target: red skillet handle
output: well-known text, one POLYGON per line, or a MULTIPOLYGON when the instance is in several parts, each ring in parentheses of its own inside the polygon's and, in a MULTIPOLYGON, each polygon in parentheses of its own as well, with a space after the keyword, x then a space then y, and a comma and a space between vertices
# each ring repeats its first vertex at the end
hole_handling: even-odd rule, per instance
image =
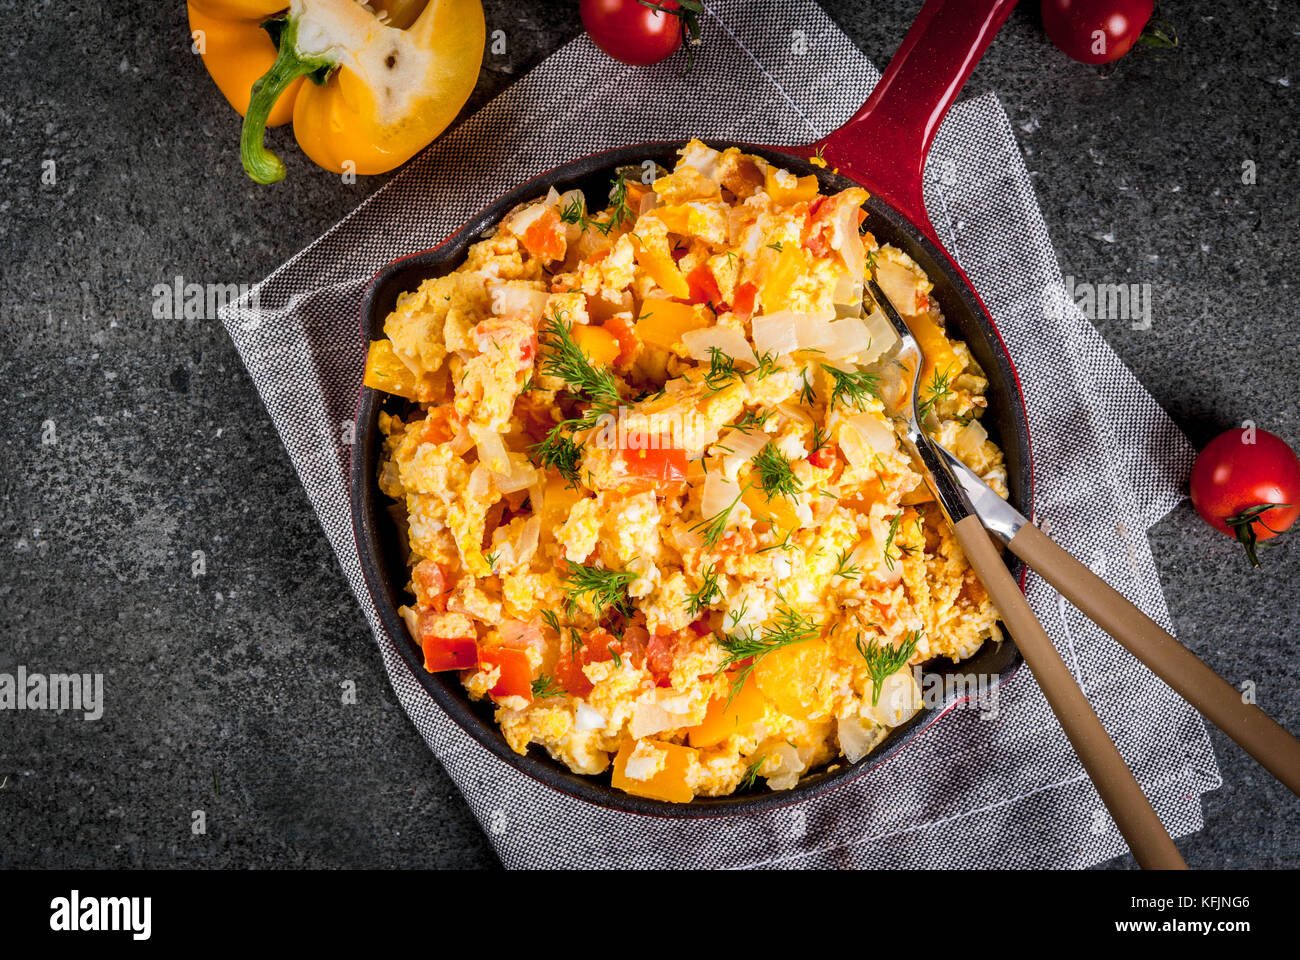
POLYGON ((868 100, 847 123, 819 141, 796 149, 799 154, 809 156, 819 150, 830 166, 863 185, 899 211, 932 240, 938 242, 926 212, 922 191, 922 177, 928 152, 940 122, 1018 0, 928 0, 868 100))

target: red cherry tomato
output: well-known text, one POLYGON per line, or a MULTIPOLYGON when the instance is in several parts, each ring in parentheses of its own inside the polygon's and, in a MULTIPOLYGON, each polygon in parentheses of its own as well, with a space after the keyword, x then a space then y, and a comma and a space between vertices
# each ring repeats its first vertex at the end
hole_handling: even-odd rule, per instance
POLYGON ((1256 541, 1273 538, 1293 525, 1300 516, 1300 460, 1284 440, 1271 433, 1253 428, 1249 430, 1230 430, 1213 439, 1199 455, 1194 465, 1190 480, 1191 499, 1199 515, 1214 528, 1241 541, 1246 549, 1252 565, 1259 566, 1255 550, 1256 541))
POLYGON ((580 0, 580 15, 585 29, 599 47, 616 60, 633 65, 648 65, 664 61, 681 47, 683 39, 683 19, 675 11, 681 10, 677 0, 656 0, 657 9, 638 0, 580 0))
POLYGON ((1142 34, 1154 11, 1154 0, 1042 0, 1041 10, 1044 27, 1049 37, 1058 48, 1077 61, 1089 64, 1100 64, 1115 61, 1126 55, 1142 34))

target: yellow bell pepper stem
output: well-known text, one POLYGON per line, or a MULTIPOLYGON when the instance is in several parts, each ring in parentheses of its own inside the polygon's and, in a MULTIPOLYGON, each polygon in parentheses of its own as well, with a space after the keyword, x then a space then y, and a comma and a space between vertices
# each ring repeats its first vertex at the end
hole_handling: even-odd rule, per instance
POLYGON ((302 57, 297 48, 297 19, 288 18, 280 34, 278 54, 269 71, 253 84, 248 109, 245 115, 241 135, 240 150, 242 163, 250 178, 259 183, 268 184, 283 180, 287 170, 280 158, 267 148, 264 142, 265 130, 270 113, 285 90, 301 77, 332 69, 336 62, 323 56, 302 57))

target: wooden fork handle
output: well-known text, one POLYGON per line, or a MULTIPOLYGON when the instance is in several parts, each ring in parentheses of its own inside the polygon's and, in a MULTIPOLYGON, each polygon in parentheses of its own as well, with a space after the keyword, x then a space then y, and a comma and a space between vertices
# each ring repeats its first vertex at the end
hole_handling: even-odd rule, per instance
POLYGON ((1093 572, 1031 524, 1024 525, 1007 546, 1087 616, 1101 627, 1292 791, 1300 796, 1300 742, 1256 705, 1244 701, 1241 693, 1093 572))
POLYGON ((955 534, 969 562, 994 601, 1007 627, 1114 821, 1141 867, 1148 869, 1186 869, 1185 862, 1088 701, 1033 612, 977 516, 970 514, 954 525, 955 534))

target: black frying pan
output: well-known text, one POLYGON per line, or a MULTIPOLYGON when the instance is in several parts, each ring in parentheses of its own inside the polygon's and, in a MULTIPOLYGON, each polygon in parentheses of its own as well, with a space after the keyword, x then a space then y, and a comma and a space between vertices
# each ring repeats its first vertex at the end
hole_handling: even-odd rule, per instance
MULTIPOLYGON (((921 174, 937 125, 1016 0, 929 0, 869 100, 847 124, 819 142, 792 148, 711 142, 712 147, 739 146, 801 176, 815 173, 825 194, 861 184, 871 192, 866 225, 880 242, 892 244, 910 255, 929 275, 950 333, 965 342, 989 379, 988 410, 982 422, 1005 453, 1010 499, 1023 514, 1032 515, 1032 467, 1026 414, 1016 372, 994 323, 962 271, 942 247, 926 215, 921 193, 921 174), (826 160, 826 168, 808 161, 817 155, 826 160)), ((494 720, 491 701, 471 702, 456 673, 429 673, 398 612, 410 576, 377 477, 382 438, 376 426, 380 409, 399 409, 406 401, 366 388, 361 395, 350 477, 354 530, 366 583, 391 641, 431 696, 470 736, 508 764, 556 790, 606 808, 657 816, 687 818, 748 814, 801 801, 857 777, 888 759, 960 700, 921 710, 858 764, 842 762, 804 777, 793 790, 756 792, 675 804, 631 796, 610 786, 609 778, 574 774, 534 744, 524 756, 509 748, 494 720)), ((373 278, 360 309, 366 341, 378 338, 399 294, 460 265, 471 244, 515 206, 549 190, 582 189, 587 196, 603 196, 617 168, 652 160, 671 169, 685 140, 640 144, 599 153, 556 168, 511 190, 438 246, 395 261, 373 278)), ((958 664, 931 663, 928 673, 997 675, 1003 684, 1022 662, 1013 642, 987 643, 975 656, 958 664)), ((1019 562, 1012 560, 1012 573, 1021 574, 1019 562)))

